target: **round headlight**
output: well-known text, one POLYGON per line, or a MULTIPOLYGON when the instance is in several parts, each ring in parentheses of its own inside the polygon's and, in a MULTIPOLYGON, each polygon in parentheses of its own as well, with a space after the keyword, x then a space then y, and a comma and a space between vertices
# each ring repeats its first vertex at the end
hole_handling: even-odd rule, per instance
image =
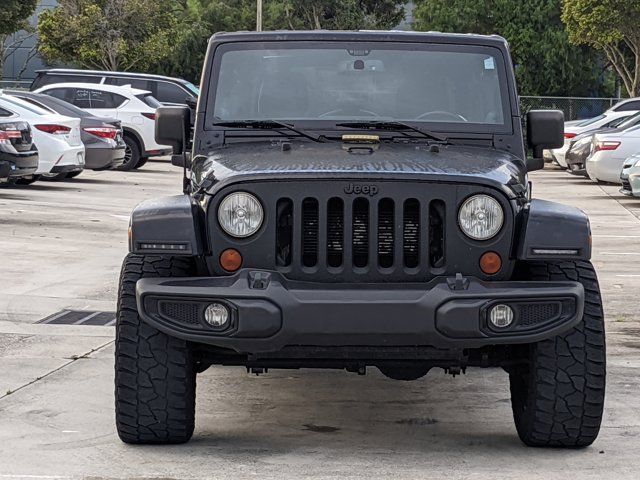
POLYGON ((464 202, 459 211, 458 218, 460 227, 464 234, 475 240, 486 240, 495 236, 500 230, 503 224, 504 218, 504 213, 502 207, 498 201, 489 195, 480 194, 472 196, 464 202))
POLYGON ((220 225, 226 233, 232 236, 240 238, 251 236, 259 229, 262 224, 264 216, 262 206, 256 197, 250 194, 243 192, 238 192, 227 195, 220 204, 218 212, 218 218, 220 225))

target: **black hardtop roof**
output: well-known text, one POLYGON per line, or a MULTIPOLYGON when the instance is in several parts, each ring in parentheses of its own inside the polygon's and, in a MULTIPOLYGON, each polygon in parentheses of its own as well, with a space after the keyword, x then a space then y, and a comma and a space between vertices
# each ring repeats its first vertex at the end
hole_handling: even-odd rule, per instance
POLYGON ((54 73, 67 74, 84 74, 100 76, 100 75, 105 76, 105 75, 117 77, 137 77, 151 79, 171 81, 181 83, 189 83, 186 80, 175 77, 170 77, 161 75, 144 73, 132 72, 106 71, 96 70, 77 69, 57 68, 52 69, 44 69, 36 70, 36 73, 49 73, 56 74, 54 73))
POLYGON ((213 35, 210 40, 211 43, 253 41, 362 41, 432 43, 492 46, 500 48, 508 48, 507 42, 503 37, 496 35, 489 35, 431 32, 401 31, 384 31, 372 30, 350 31, 312 30, 302 31, 282 30, 278 31, 256 32, 250 31, 228 32, 219 32, 213 35))

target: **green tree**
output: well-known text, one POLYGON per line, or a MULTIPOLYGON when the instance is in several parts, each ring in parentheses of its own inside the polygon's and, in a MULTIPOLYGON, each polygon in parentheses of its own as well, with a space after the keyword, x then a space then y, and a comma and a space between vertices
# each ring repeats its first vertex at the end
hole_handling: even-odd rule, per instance
POLYGON ((183 5, 183 2, 147 0, 61 0, 59 7, 42 13, 39 20, 40 52, 48 60, 75 64, 81 67, 114 70, 147 70, 153 68, 160 62, 172 54, 175 44, 177 21, 176 14, 183 5))
MULTIPOLYGON (((264 0, 263 23, 263 30, 300 29, 389 29, 399 24, 404 17, 404 6, 407 0, 264 0)), ((162 73, 184 77, 194 81, 198 78, 205 52, 208 40, 213 33, 220 31, 255 30, 256 26, 256 0, 189 0, 176 37, 176 47, 173 54, 163 63, 162 73)))
POLYGON ((11 41, 8 38, 17 31, 29 28, 27 21, 28 17, 32 15, 37 4, 37 0, 3 0, 0 10, 0 80, 3 75, 4 63, 8 58, 31 34, 24 35, 11 41))
POLYGON ((404 18, 404 7, 408 1, 404 0, 265 0, 264 25, 266 29, 323 29, 338 30, 361 29, 389 29, 398 25, 404 18))
POLYGON ((562 18, 566 25, 572 42, 577 45, 584 44, 590 45, 604 52, 623 82, 630 96, 640 96, 640 2, 636 0, 564 0, 562 18))
POLYGON ((570 44, 568 32, 561 20, 561 0, 423 0, 418 3, 414 15, 416 29, 503 35, 509 42, 520 93, 530 95, 566 95, 577 96, 597 94, 604 94, 602 78, 603 61, 595 50, 587 46, 577 47, 570 44))

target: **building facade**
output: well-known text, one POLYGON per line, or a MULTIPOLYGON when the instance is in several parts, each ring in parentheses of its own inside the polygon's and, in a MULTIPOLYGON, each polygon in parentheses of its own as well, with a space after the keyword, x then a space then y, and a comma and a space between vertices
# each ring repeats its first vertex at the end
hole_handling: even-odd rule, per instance
MULTIPOLYGON (((13 82, 20 81, 30 82, 35 76, 35 71, 46 67, 45 63, 36 50, 37 42, 37 36, 36 32, 32 32, 20 31, 9 37, 5 45, 8 49, 3 72, 3 81, 8 83, 13 82)), ((33 15, 29 19, 29 23, 34 29, 37 28, 38 17, 44 10, 53 8, 57 6, 58 0, 40 0, 33 15)))

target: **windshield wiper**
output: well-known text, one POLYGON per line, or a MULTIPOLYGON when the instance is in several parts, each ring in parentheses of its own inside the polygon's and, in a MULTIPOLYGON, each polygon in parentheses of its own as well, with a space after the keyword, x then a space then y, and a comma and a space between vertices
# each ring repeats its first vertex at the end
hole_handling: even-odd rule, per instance
POLYGON ((326 141, 325 137, 319 135, 315 135, 307 132, 306 131, 284 122, 268 119, 263 120, 249 120, 227 121, 222 121, 214 122, 214 126, 235 127, 261 129, 272 129, 283 128, 316 142, 320 142, 321 143, 326 141))
POLYGON ((418 133, 427 138, 441 142, 448 143, 447 137, 435 133, 428 130, 419 128, 403 122, 395 121, 363 121, 361 122, 349 122, 336 124, 336 126, 358 129, 363 129, 398 130, 396 131, 409 130, 418 133))

